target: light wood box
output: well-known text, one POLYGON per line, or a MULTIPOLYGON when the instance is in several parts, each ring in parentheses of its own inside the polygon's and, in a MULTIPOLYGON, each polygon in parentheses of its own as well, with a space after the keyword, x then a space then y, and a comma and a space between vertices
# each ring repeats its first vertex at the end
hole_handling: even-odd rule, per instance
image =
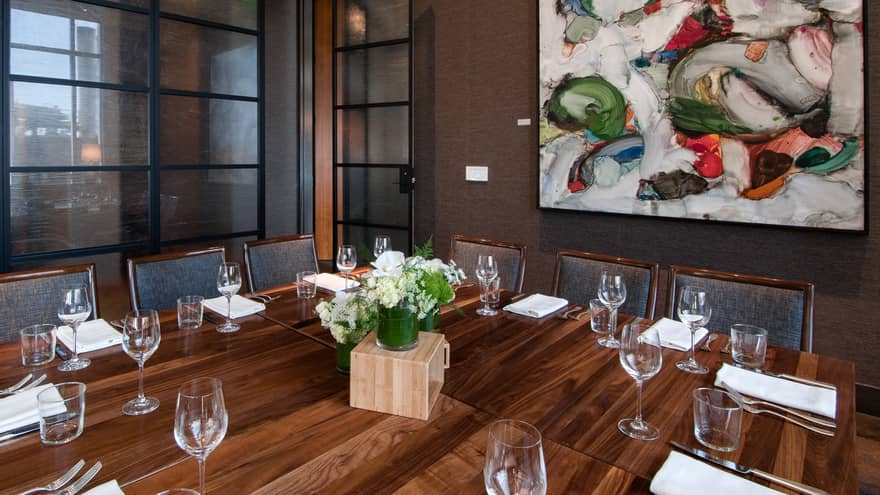
POLYGON ((445 371, 449 366, 449 345, 441 333, 419 332, 419 345, 412 350, 399 352, 380 349, 376 343, 376 331, 369 334, 352 350, 350 376, 350 405, 354 407, 418 419, 427 420, 444 384, 445 371))

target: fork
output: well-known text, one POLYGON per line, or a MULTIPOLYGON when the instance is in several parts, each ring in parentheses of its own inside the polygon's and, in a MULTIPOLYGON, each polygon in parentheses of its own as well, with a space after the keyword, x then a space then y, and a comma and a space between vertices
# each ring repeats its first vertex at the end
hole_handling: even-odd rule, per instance
POLYGON ((836 423, 788 408, 774 403, 752 398, 746 397, 723 382, 719 385, 729 392, 733 396, 745 405, 752 406, 766 406, 773 407, 790 414, 824 427, 833 428, 837 427, 836 423))
POLYGON ((733 391, 722 383, 721 386, 730 392, 742 406, 743 410, 752 414, 766 414, 777 417, 793 424, 800 426, 813 432, 832 437, 835 436, 835 432, 818 427, 780 413, 768 409, 764 409, 751 405, 743 400, 743 396, 737 392, 733 391))
POLYGON ((13 389, 14 390, 0 392, 0 395, 12 395, 26 391, 32 389, 46 380, 47 376, 44 374, 39 377, 21 387, 13 389))
POLYGON ((70 481, 82 468, 86 463, 82 459, 78 462, 64 474, 59 478, 44 486, 28 489, 18 495, 27 495, 44 491, 52 491, 60 489, 70 481))
POLYGON ((99 461, 81 477, 71 485, 64 489, 55 493, 55 495, 76 495, 80 491, 95 477, 102 467, 102 463, 99 461))
POLYGON ((580 306, 576 305, 572 305, 572 306, 567 307, 565 311, 558 315, 559 318, 564 319, 568 319, 570 314, 579 310, 584 309, 580 306))
POLYGON ((711 347, 711 343, 719 336, 716 334, 709 334, 708 336, 699 347, 700 350, 710 352, 712 351, 711 347))
POLYGON ((13 393, 19 389, 23 386, 33 377, 33 373, 29 373, 17 383, 9 387, 4 389, 0 389, 0 394, 6 394, 13 393))

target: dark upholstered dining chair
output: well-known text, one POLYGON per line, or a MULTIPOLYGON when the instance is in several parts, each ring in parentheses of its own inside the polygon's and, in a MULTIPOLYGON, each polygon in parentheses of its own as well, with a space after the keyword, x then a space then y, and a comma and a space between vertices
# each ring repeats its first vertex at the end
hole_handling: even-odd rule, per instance
POLYGON ((731 326, 738 323, 750 324, 765 328, 768 332, 768 341, 770 345, 811 352, 812 344, 813 297, 814 287, 812 283, 678 266, 672 265, 670 269, 667 311, 669 317, 674 318, 676 314, 679 288, 688 285, 700 286, 708 292, 712 303, 712 315, 706 327, 712 332, 728 333, 731 326))
POLYGON ((464 271, 467 278, 476 281, 475 271, 479 254, 494 255, 499 268, 500 284, 502 289, 521 292, 523 287, 527 250, 526 246, 507 242, 454 235, 452 238, 449 256, 451 260, 455 261, 456 265, 464 271))
POLYGON ((85 264, 74 266, 43 269, 10 273, 0 275, 0 339, 0 343, 14 342, 18 340, 18 331, 25 327, 37 324, 60 324, 57 314, 63 295, 63 288, 84 285, 89 288, 92 307, 92 313, 89 319, 98 318, 98 303, 96 289, 95 264, 85 264))
POLYGON ((248 242, 244 243, 244 256, 247 279, 251 291, 261 291, 269 288, 293 283, 296 279, 296 273, 304 271, 318 271, 318 263, 315 248, 313 234, 299 234, 248 242))
POLYGON ((649 318, 654 317, 658 284, 659 264, 651 262, 615 257, 580 251, 562 249, 558 251, 553 287, 553 295, 567 299, 570 303, 588 307, 590 299, 596 299, 602 271, 612 271, 622 274, 627 287, 627 298, 620 310, 624 314, 649 318))
POLYGON ((144 308, 159 310, 176 308, 176 300, 180 297, 190 295, 199 295, 207 298, 218 297, 217 280, 219 268, 225 260, 225 248, 215 247, 197 251, 161 254, 128 259, 129 292, 132 310, 144 308))

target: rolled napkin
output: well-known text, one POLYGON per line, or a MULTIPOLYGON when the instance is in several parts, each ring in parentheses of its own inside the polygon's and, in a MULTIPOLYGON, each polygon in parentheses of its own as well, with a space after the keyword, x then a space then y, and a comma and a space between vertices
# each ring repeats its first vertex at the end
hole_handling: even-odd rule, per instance
POLYGON ((768 495, 781 493, 695 459, 689 456, 672 450, 660 470, 655 475, 650 486, 651 493, 658 495, 688 495, 705 494, 748 495, 768 495))
MULTIPOLYGON (((231 303, 230 318, 235 319, 244 317, 266 310, 265 304, 246 298, 236 294, 232 296, 230 303, 231 303)), ((222 296, 205 300, 203 305, 207 308, 225 317, 227 314, 227 300, 225 296, 222 296)))
MULTIPOLYGON (((346 279, 331 273, 321 273, 313 277, 309 277, 313 280, 317 287, 333 292, 341 291, 346 289, 346 279)), ((358 282, 349 278, 347 286, 349 288, 354 288, 359 286, 358 282)))
MULTIPOLYGON (((88 320, 80 324, 77 331, 76 347, 78 353, 86 353, 121 344, 122 340, 122 334, 111 326, 104 319, 88 320)), ((74 342, 73 333, 71 328, 67 326, 61 326, 57 328, 57 338, 69 349, 73 350, 74 342)))
MULTIPOLYGON (((654 329, 658 332, 662 346, 676 350, 685 351, 689 351, 691 347, 691 333, 689 328, 685 323, 663 317, 652 325, 649 330, 654 329)), ((709 333, 707 329, 701 327, 696 332, 694 338, 694 344, 698 343, 709 333)))
MULTIPOLYGON (((52 389, 49 393, 55 396, 60 402, 61 398, 53 384, 46 384, 0 399, 0 433, 4 433, 11 430, 39 422, 39 415, 37 397, 39 393, 48 389, 52 389)), ((64 412, 66 409, 63 404, 57 404, 57 411, 49 411, 55 414, 64 412)))
POLYGON ((534 318, 542 318, 568 305, 568 301, 565 299, 538 294, 534 294, 507 305, 503 309, 506 311, 534 318))
POLYGON ((716 375, 715 385, 720 387, 722 383, 742 394, 778 404, 815 413, 834 419, 836 415, 837 395, 835 390, 808 385, 776 377, 765 375, 729 365, 725 363, 718 371, 716 375))
POLYGON ((83 493, 83 495, 124 495, 124 493, 119 486, 117 480, 112 480, 102 484, 83 493))

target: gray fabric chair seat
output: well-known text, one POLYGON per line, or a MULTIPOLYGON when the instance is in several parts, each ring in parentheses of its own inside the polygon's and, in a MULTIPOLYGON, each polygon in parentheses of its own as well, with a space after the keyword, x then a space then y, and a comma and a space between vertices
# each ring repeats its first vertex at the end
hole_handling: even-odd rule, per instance
POLYGON ((253 291, 260 291, 295 282, 297 273, 304 271, 318 271, 318 266, 313 237, 310 233, 300 235, 290 236, 245 243, 244 248, 244 256, 249 287, 253 291))
POLYGON ((452 237, 452 243, 450 251, 450 258, 464 271, 467 278, 473 281, 477 281, 476 272, 476 267, 479 255, 493 255, 498 266, 500 279, 500 288, 507 290, 521 292, 524 278, 527 248, 523 245, 485 239, 471 238, 457 235, 452 237))
POLYGON ((168 254, 128 259, 130 297, 132 309, 152 309, 159 310, 175 308, 179 297, 190 295, 198 295, 208 298, 218 297, 217 280, 219 268, 225 260, 225 250, 221 248, 213 248, 208 250, 185 253, 168 254))
POLYGON ((48 324, 61 325, 57 312, 62 301, 64 288, 86 285, 89 289, 92 307, 92 314, 89 319, 97 318, 98 312, 95 288, 95 268, 93 264, 51 269, 26 272, 19 272, 0 275, 0 342, 5 343, 19 341, 19 329, 36 324, 48 324))

